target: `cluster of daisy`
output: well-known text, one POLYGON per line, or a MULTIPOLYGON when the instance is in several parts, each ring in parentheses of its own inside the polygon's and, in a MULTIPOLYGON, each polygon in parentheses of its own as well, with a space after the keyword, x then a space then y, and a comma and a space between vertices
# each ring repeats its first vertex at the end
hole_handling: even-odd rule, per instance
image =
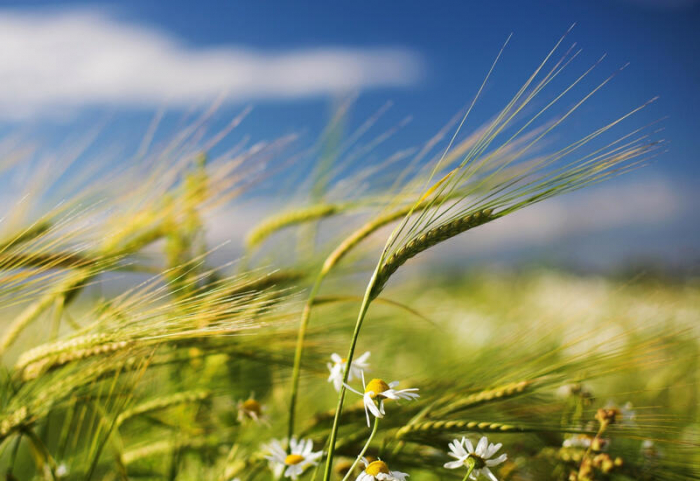
MULTIPOLYGON (((385 400, 403 400, 410 401, 418 398, 417 388, 398 389, 398 380, 388 383, 381 379, 375 378, 366 383, 365 372, 369 370, 370 352, 366 352, 351 363, 334 353, 327 365, 330 373, 328 380, 338 392, 344 387, 362 397, 368 426, 371 426, 371 416, 378 420, 386 416, 385 400), (357 390, 344 382, 347 373, 347 382, 355 380, 362 380, 362 391, 357 390)), ((309 467, 318 465, 320 459, 323 455, 323 451, 314 451, 311 439, 298 439, 293 437, 288 441, 275 439, 263 445, 262 449, 276 479, 282 476, 296 480, 309 467)), ((492 481, 498 481, 489 468, 503 463, 508 457, 504 454, 493 457, 503 445, 489 443, 486 437, 482 437, 475 447, 469 439, 454 440, 449 446, 450 451, 448 455, 456 459, 443 465, 448 469, 467 468, 465 478, 476 480, 480 474, 492 481)), ((344 481, 352 475, 354 467, 361 463, 363 467, 355 481, 405 481, 409 474, 395 470, 391 470, 385 460, 364 458, 364 451, 347 471, 344 481)), ((263 408, 252 394, 248 400, 238 402, 238 415, 240 423, 249 419, 259 422, 264 421, 263 408)), ((371 435, 367 445, 371 442, 371 435)))

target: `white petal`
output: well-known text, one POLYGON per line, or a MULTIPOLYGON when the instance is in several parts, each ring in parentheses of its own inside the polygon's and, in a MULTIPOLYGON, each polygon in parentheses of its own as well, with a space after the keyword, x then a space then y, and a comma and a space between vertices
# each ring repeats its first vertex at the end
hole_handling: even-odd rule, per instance
POLYGON ((486 437, 484 435, 479 441, 476 448, 475 453, 476 454, 481 457, 485 457, 485 453, 488 445, 488 441, 486 437))
POLYGON ((499 457, 485 461, 486 466, 495 466, 504 462, 507 460, 507 454, 503 454, 499 456, 499 457))
POLYGON ((487 450, 485 458, 489 458, 491 457, 502 447, 502 443, 497 443, 499 444, 490 444, 488 450, 487 450))
POLYGON ((363 354, 355 361, 353 362, 357 362, 359 364, 365 363, 366 361, 370 356, 370 352, 368 351, 367 351, 363 354))
POLYGON ((397 391, 396 394, 399 398, 404 399, 411 400, 416 399, 420 397, 420 395, 416 393, 410 391, 417 391, 417 389, 409 389, 405 390, 397 391))
POLYGON ((488 467, 485 467, 481 469, 481 472, 487 476, 491 481, 498 481, 498 480, 488 467))
POLYGON ((399 385, 400 382, 398 381, 393 381, 388 384, 388 386, 391 388, 393 388, 399 385))
POLYGON ((444 467, 448 469, 456 469, 461 467, 464 466, 464 462, 461 458, 460 460, 452 461, 444 464, 444 467))
POLYGON ((344 384, 345 388, 361 396, 365 396, 362 393, 356 390, 347 384, 344 384))
POLYGON ((273 466, 271 466, 271 468, 275 477, 278 478, 281 476, 284 470, 285 466, 284 464, 276 464, 273 466))
POLYGON ((336 353, 334 353, 330 355, 332 361, 336 364, 342 364, 342 358, 336 353))
POLYGON ((302 453, 304 456, 305 457, 312 452, 313 446, 313 442, 309 439, 307 439, 305 445, 304 445, 302 453))
POLYGON ((372 398, 370 396, 371 390, 369 393, 365 394, 364 399, 364 403, 365 405, 370 411, 373 415, 380 418, 383 417, 382 413, 376 405, 372 398))
POLYGON ((303 467, 302 469, 301 465, 297 464, 298 465, 292 465, 287 468, 284 474, 294 480, 303 472, 303 467))
POLYGON ((399 399, 399 397, 394 389, 389 389, 379 394, 384 397, 395 400, 399 399))
POLYGON ((460 458, 464 457, 468 454, 462 445, 464 438, 461 441, 456 439, 452 441, 449 445, 451 453, 447 453, 453 457, 460 458))
POLYGON ((467 452, 471 454, 475 452, 473 445, 469 439, 465 438, 463 438, 463 442, 466 448, 467 452))
POLYGON ((307 458, 307 459, 310 463, 315 465, 318 464, 317 460, 322 457, 323 453, 323 451, 319 451, 317 452, 311 453, 307 458))

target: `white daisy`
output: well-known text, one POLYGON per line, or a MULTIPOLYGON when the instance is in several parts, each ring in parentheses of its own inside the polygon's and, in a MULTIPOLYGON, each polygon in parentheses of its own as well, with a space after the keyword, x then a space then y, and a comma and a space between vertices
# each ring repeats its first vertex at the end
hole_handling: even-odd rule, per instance
POLYGON ((390 471, 386 463, 380 460, 374 461, 370 463, 363 457, 362 462, 366 468, 358 476, 355 481, 373 481, 377 480, 388 481, 405 481, 409 474, 397 471, 390 471))
POLYGON ((498 481, 489 468, 500 464, 506 461, 507 455, 503 454, 496 458, 491 459, 494 454, 502 447, 502 443, 494 444, 489 444, 487 437, 482 437, 478 443, 475 449, 470 440, 463 437, 460 441, 456 439, 449 445, 450 449, 449 456, 456 458, 456 460, 444 464, 444 467, 450 469, 456 469, 464 466, 472 470, 469 477, 473 480, 476 480, 478 475, 482 474, 493 481, 498 481))
MULTIPOLYGON (((327 366, 330 372, 328 382, 332 382, 336 391, 340 391, 342 386, 347 362, 347 360, 340 357, 337 353, 333 353, 331 356, 332 363, 327 363, 327 366)), ((352 381, 354 379, 359 379, 364 370, 369 370, 369 364, 366 362, 370 355, 369 351, 352 361, 348 377, 348 381, 352 381)))
POLYGON ((270 468, 277 478, 282 474, 286 477, 296 480, 303 472, 307 467, 318 464, 318 459, 323 455, 322 451, 313 452, 313 442, 309 439, 297 441, 294 437, 289 442, 290 451, 289 455, 283 447, 281 442, 277 440, 273 440, 269 443, 264 445, 264 449, 269 453, 266 457, 270 464, 270 468))
POLYGON ((385 416, 384 403, 384 399, 400 400, 398 399, 412 400, 420 397, 416 392, 419 388, 414 388, 399 390, 394 389, 399 383, 399 381, 395 381, 388 384, 384 381, 380 379, 372 379, 369 383, 365 385, 364 373, 361 374, 364 389, 364 393, 355 390, 346 384, 346 388, 362 396, 365 409, 368 427, 371 425, 369 415, 370 411, 375 417, 380 418, 385 416))
POLYGON ((269 424, 267 418, 264 414, 266 407, 262 405, 254 398, 254 394, 252 392, 248 399, 238 401, 237 407, 238 411, 237 418, 239 422, 243 422, 249 419, 267 424, 269 424))

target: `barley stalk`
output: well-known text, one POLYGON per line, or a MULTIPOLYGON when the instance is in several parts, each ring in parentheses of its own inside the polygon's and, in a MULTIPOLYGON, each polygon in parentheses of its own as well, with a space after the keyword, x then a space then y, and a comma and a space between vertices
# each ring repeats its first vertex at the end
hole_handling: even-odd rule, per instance
POLYGON ((45 295, 36 302, 25 309, 10 325, 5 331, 0 341, 0 355, 4 354, 7 350, 14 342, 23 330, 37 318, 49 307, 53 305, 57 296, 68 294, 72 294, 83 285, 93 275, 91 271, 87 270, 78 270, 68 275, 66 279, 58 283, 53 291, 45 295))
POLYGON ((0 253, 5 252, 7 249, 15 247, 23 243, 28 242, 49 232, 52 226, 51 222, 47 221, 39 221, 24 229, 24 230, 13 236, 7 237, 4 240, 0 241, 0 253))
POLYGON ((458 400, 448 405, 443 409, 439 410, 440 415, 444 415, 467 409, 473 408, 493 401, 499 401, 511 398, 521 394, 532 388, 535 384, 535 381, 519 381, 521 382, 511 383, 505 385, 490 389, 483 390, 469 395, 458 400))
POLYGON ((416 206, 407 206, 379 216, 369 221, 356 230, 332 251, 325 260, 315 280, 303 309, 299 327, 292 378, 292 387, 291 391, 288 427, 288 438, 294 435, 295 411, 304 340, 310 317, 312 308, 325 278, 341 259, 362 241, 381 228, 404 217, 413 211, 418 211, 433 206, 427 202, 423 202, 416 206))
POLYGON ((459 432, 527 432, 536 430, 510 424, 478 421, 454 420, 439 420, 437 421, 428 421, 405 426, 398 431, 397 436, 400 439, 405 437, 430 435, 438 433, 448 432, 452 433, 459 432))
POLYGON ((487 210, 464 216, 429 230, 409 242, 397 250, 386 259, 378 269, 376 282, 370 296, 375 299, 383 289, 389 279, 405 262, 426 250, 436 245, 475 227, 485 224, 498 216, 491 216, 491 210, 487 210))
POLYGON ((100 261, 100 259, 92 259, 80 254, 68 252, 33 253, 25 252, 12 252, 8 253, 0 253, 0 269, 6 270, 20 268, 24 269, 29 268, 54 269, 68 269, 81 268, 95 263, 100 261))
POLYGON ((269 237, 276 232, 283 229, 294 225, 301 224, 331 216, 345 211, 353 204, 318 204, 307 207, 282 213, 265 220, 252 229, 246 238, 246 246, 248 250, 253 249, 261 244, 269 237))

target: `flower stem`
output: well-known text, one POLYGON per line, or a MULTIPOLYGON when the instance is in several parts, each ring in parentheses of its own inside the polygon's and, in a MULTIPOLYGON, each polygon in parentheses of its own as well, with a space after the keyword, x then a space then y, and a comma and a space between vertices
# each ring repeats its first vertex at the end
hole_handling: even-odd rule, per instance
POLYGON ((303 310, 298 332, 292 377, 292 387, 290 401, 287 438, 291 439, 294 434, 296 402, 298 395, 298 390, 305 334, 309 322, 312 306, 324 278, 325 274, 322 270, 317 277, 311 289, 303 310))
POLYGON ((463 477, 463 481, 467 481, 469 477, 473 471, 475 466, 475 464, 471 464, 464 478, 463 477))
MULTIPOLYGON (((333 457, 339 424, 339 420, 342 410, 346 390, 345 385, 348 381, 349 374, 352 369, 345 369, 343 381, 343 385, 340 390, 334 418, 329 440, 329 447, 324 474, 323 481, 330 481, 332 466, 333 457)), ((370 304, 373 299, 372 295, 377 279, 378 274, 383 258, 382 258, 376 267, 369 282, 363 298, 353 334, 349 351, 347 357, 347 366, 351 366, 358 336, 364 319, 370 304)))
POLYGON ((369 447, 377 431, 378 426, 379 422, 379 418, 375 416, 374 425, 372 431, 366 443, 358 456, 346 474, 342 481, 347 481, 352 474, 359 461, 361 460, 369 447))

